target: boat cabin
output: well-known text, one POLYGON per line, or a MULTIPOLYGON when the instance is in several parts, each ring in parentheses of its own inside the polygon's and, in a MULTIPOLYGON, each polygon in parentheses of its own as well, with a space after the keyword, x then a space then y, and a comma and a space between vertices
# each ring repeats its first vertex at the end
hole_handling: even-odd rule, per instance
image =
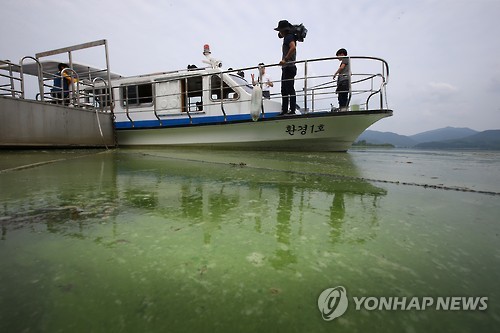
MULTIPOLYGON (((253 89, 253 86, 235 72, 222 70, 218 68, 211 68, 195 69, 191 68, 181 71, 122 78, 110 81, 114 91, 116 123, 117 128, 162 126, 167 123, 172 124, 211 122, 220 122, 225 120, 250 119, 249 111, 253 89)), ((265 100, 262 106, 264 112, 273 114, 280 111, 280 102, 265 100)))

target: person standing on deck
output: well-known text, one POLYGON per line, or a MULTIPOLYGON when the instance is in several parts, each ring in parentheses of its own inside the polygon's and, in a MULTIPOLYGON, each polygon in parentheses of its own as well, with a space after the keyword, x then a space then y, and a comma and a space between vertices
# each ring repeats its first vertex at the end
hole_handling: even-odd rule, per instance
POLYGON ((255 75, 251 74, 252 81, 252 85, 254 86, 258 84, 262 83, 262 94, 264 98, 269 99, 270 99, 270 87, 273 87, 274 85, 271 79, 267 73, 265 67, 264 63, 259 63, 259 72, 257 80, 255 80, 255 75))
POLYGON ((282 110, 280 115, 291 114, 295 114, 296 106, 296 94, 294 86, 294 79, 297 73, 297 68, 294 62, 296 61, 296 37, 293 32, 293 25, 286 20, 280 20, 278 25, 274 30, 278 31, 278 37, 283 39, 282 54, 282 58, 279 63, 282 67, 281 87, 282 101, 282 110), (290 105, 290 111, 288 108, 290 105))
POLYGON ((347 111, 349 102, 349 94, 351 82, 350 73, 350 64, 349 59, 347 56, 347 49, 341 48, 336 52, 336 56, 339 57, 340 65, 337 71, 334 73, 333 77, 334 81, 338 74, 337 87, 336 91, 338 95, 339 108, 333 111, 347 111))
POLYGON ((70 85, 74 80, 76 83, 76 79, 72 79, 72 78, 66 71, 62 71, 69 66, 63 63, 58 63, 58 72, 55 77, 53 87, 51 91, 51 94, 54 99, 54 103, 60 104, 69 105, 69 97, 70 85))

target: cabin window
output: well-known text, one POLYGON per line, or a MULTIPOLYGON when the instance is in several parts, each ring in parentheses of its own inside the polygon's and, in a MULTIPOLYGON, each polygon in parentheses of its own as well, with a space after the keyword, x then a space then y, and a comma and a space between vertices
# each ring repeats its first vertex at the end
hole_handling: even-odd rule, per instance
POLYGON ((238 99, 238 95, 236 91, 231 88, 227 83, 222 81, 219 75, 213 75, 211 78, 211 96, 212 100, 216 100, 225 99, 233 100, 238 99), (221 80, 222 82, 222 90, 221 87, 221 80))
POLYGON ((146 83, 148 84, 131 85, 122 87, 122 104, 124 107, 129 106, 139 106, 147 104, 152 105, 153 101, 152 83, 146 83))
POLYGON ((183 107, 183 111, 187 110, 190 112, 203 111, 203 80, 202 76, 191 77, 187 78, 182 81, 182 89, 184 93, 185 99, 185 105, 188 107, 183 107))
POLYGON ((246 81, 245 79, 238 75, 230 73, 231 74, 229 74, 231 78, 237 85, 239 87, 243 88, 248 94, 252 94, 253 90, 253 86, 246 81))

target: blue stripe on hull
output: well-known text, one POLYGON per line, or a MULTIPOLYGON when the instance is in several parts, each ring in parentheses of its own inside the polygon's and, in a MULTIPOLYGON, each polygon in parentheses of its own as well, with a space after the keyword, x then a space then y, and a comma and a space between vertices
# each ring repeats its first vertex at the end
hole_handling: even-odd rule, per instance
MULTIPOLYGON (((200 124, 210 124, 235 121, 244 121, 251 120, 251 115, 247 114, 241 114, 237 115, 228 115, 225 121, 224 116, 214 116, 192 117, 192 123, 189 118, 182 118, 163 120, 144 120, 131 122, 127 121, 116 122, 115 125, 116 129, 146 128, 167 127, 171 127, 200 124)), ((274 117, 279 113, 266 113, 266 117, 274 117)))

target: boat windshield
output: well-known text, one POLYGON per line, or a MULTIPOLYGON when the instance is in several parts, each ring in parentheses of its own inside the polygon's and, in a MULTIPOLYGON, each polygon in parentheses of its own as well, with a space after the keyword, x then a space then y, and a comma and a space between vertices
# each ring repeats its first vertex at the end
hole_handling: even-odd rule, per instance
POLYGON ((234 80, 236 84, 244 89, 247 93, 252 94, 253 88, 254 87, 245 80, 245 79, 240 76, 236 74, 229 74, 232 80, 234 80))

